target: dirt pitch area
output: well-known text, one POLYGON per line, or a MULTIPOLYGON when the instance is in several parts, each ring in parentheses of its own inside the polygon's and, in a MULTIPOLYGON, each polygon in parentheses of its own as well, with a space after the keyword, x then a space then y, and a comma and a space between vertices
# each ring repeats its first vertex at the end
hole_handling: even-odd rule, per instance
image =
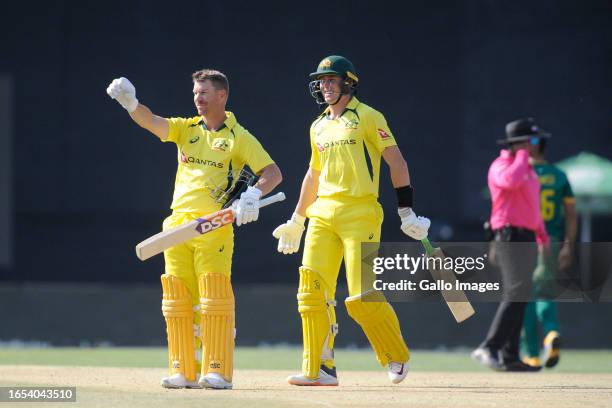
MULTIPOLYGON (((441 372, 411 373, 401 385, 394 386, 389 383, 384 372, 352 371, 340 373, 340 387, 293 387, 285 384, 285 378, 291 371, 236 370, 234 379, 235 389, 226 391, 198 390, 165 390, 158 385, 159 380, 167 371, 163 369, 71 367, 47 366, 3 366, 0 385, 23 386, 42 385, 77 386, 77 403, 52 404, 53 406, 84 407, 238 407, 242 408, 263 407, 361 407, 383 406, 432 407, 552 407, 612 407, 612 374, 573 374, 548 372, 531 374, 493 373, 445 373, 441 372)), ((12 404, 24 408, 28 406, 41 406, 38 402, 12 404)), ((9 405, 0 402, 0 408, 9 405)))

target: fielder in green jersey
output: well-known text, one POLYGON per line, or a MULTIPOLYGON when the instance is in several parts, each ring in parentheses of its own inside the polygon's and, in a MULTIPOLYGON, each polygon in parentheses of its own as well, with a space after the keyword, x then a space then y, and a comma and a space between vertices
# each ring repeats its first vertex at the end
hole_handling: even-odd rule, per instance
POLYGON ((566 174, 556 166, 545 161, 546 139, 538 139, 539 153, 534 159, 533 165, 541 183, 540 203, 542 216, 551 241, 550 249, 542 251, 539 255, 533 278, 534 288, 534 300, 527 305, 524 318, 522 342, 522 347, 525 353, 524 361, 528 364, 538 366, 543 364, 547 367, 553 367, 558 363, 560 354, 560 333, 555 300, 557 293, 556 277, 557 271, 566 269, 570 266, 576 237, 577 221, 575 206, 575 199, 566 174), (544 341, 540 343, 537 324, 541 324, 544 341), (540 359, 541 345, 543 345, 542 355, 540 359))

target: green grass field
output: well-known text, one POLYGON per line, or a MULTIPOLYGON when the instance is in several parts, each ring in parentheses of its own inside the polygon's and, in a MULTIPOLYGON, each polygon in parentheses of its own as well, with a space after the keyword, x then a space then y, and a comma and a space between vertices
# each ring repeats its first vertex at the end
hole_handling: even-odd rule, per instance
MULTIPOLYGON (((166 368, 166 350, 162 348, 121 348, 105 347, 103 348, 0 348, 0 365, 7 365, 92 366, 105 367, 166 368)), ((241 347, 236 350, 235 363, 237 369, 277 370, 287 370, 298 369, 301 361, 301 349, 294 347, 241 347)), ((419 372, 443 371, 448 372, 477 372, 486 370, 469 358, 469 350, 452 352, 413 350, 411 357, 411 370, 419 372)), ((612 373, 612 350, 590 351, 564 350, 559 365, 554 370, 555 372, 578 373, 612 373)), ((336 351, 336 359, 339 369, 350 371, 367 371, 380 369, 370 349, 341 349, 336 351)))

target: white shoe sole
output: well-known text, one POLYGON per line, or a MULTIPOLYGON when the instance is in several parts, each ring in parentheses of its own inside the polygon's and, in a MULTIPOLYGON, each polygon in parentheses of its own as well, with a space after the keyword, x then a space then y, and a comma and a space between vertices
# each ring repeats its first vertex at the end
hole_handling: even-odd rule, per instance
POLYGON ((402 382, 407 376, 409 369, 409 367, 407 363, 403 363, 401 373, 397 373, 393 371, 388 371, 388 376, 390 380, 393 384, 398 384, 402 382))
POLYGON ((180 385, 175 384, 168 382, 166 382, 162 380, 161 385, 163 387, 167 389, 181 389, 185 388, 188 389, 201 389, 202 387, 199 383, 180 385))
POLYGON ((200 380, 199 384, 201 388, 212 389, 220 389, 218 390, 225 389, 232 389, 234 385, 230 383, 220 384, 210 382, 205 378, 204 378, 200 380))
POLYGON ((502 371, 503 369, 502 365, 499 362, 495 361, 493 357, 488 354, 483 350, 479 349, 475 349, 471 354, 471 358, 475 361, 495 371, 502 371))
POLYGON ((328 380, 321 381, 320 379, 314 379, 298 378, 291 376, 287 378, 288 384, 299 386, 337 386, 339 385, 338 381, 328 380))

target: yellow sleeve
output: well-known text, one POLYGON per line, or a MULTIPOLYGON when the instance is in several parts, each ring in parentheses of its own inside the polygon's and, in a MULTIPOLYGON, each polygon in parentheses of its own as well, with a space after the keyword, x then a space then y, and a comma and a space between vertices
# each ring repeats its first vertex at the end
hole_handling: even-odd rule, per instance
POLYGON ((311 127, 310 136, 311 154, 311 158, 309 163, 309 167, 313 168, 314 170, 321 171, 321 166, 319 152, 314 142, 314 134, 312 129, 311 127))
POLYGON ((387 124, 386 120, 382 113, 381 113, 373 109, 368 114, 368 119, 366 123, 366 133, 365 137, 367 141, 374 145, 379 152, 381 152, 388 147, 397 145, 397 144, 393 135, 387 124))
POLYGON ((169 131, 168 138, 163 141, 166 142, 173 142, 178 145, 182 144, 188 127, 188 119, 179 117, 168 118, 169 131))
POLYGON ((237 152, 238 157, 253 170, 254 173, 258 173, 265 167, 274 163, 274 162, 268 153, 264 149, 259 141, 245 129, 240 129, 244 131, 237 132, 236 138, 237 152))

